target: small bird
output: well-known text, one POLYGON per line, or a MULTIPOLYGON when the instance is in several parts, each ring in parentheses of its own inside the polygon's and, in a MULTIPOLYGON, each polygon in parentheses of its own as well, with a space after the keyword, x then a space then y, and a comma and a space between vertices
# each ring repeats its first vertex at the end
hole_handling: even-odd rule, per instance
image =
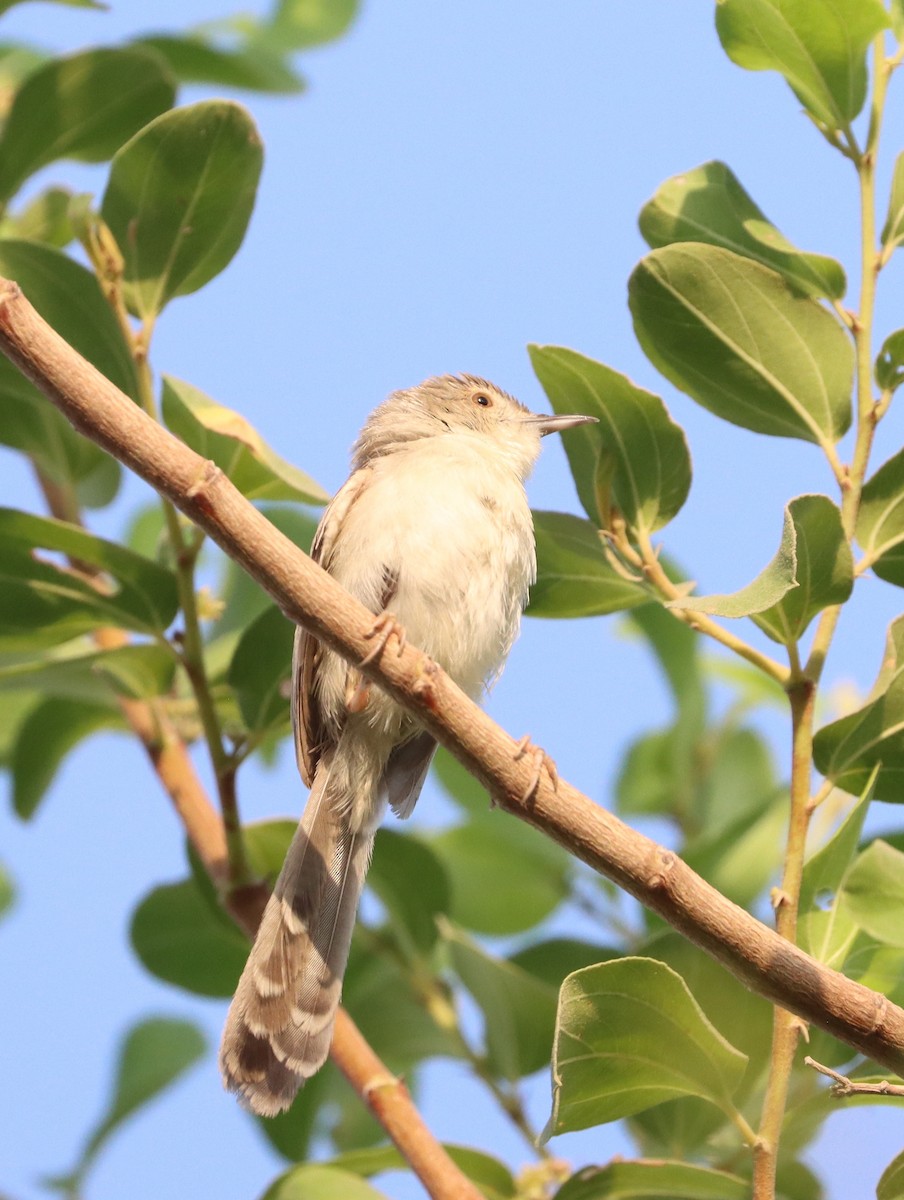
MULTIPOLYGON (((524 484, 539 454, 542 436, 597 419, 586 415, 536 415, 490 382, 470 375, 446 375, 394 393, 370 415, 354 446, 351 476, 326 509, 313 542, 311 556, 377 616, 374 657, 393 635, 422 649, 471 697, 477 699, 498 675, 518 633, 521 614, 536 574, 535 538, 524 484)), ((270 1117, 287 1108, 306 1079, 318 1070, 328 1055, 357 908, 377 829, 388 803, 398 817, 408 817, 416 803, 437 745, 431 734, 375 684, 305 630, 297 629, 293 662, 292 705, 298 767, 310 793, 227 1016, 219 1059, 225 1085, 254 1113, 270 1117)))

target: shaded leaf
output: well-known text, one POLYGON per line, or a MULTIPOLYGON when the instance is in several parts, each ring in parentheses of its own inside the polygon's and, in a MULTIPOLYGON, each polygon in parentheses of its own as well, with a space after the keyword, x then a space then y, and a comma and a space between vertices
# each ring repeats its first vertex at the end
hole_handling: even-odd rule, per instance
POLYGON ((885 339, 876 360, 874 374, 880 388, 893 392, 904 382, 904 329, 893 332, 885 339))
POLYGON ((446 749, 440 745, 433 761, 434 774, 452 800, 467 812, 479 817, 485 815, 492 806, 490 795, 480 782, 446 749))
MULTIPOLYGON (((807 859, 804 865, 799 898, 799 910, 802 916, 818 907, 825 909, 828 901, 834 899, 841 886, 858 846, 868 808, 873 796, 873 778, 863 793, 829 840, 807 859)), ((801 940, 801 947, 809 953, 814 953, 805 940, 801 940)))
POLYGON ((532 616, 565 618, 570 617, 602 615, 650 602, 649 592, 639 583, 626 578, 613 568, 606 557, 600 534, 590 522, 570 514, 533 511, 537 550, 538 578, 531 590, 527 613, 532 616))
POLYGON ((248 421, 237 412, 217 404, 202 392, 185 382, 166 376, 163 382, 162 406, 165 423, 187 445, 222 468, 237 488, 248 498, 323 504, 329 500, 329 495, 310 477, 281 458, 263 439, 248 421))
POLYGON ((895 247, 904 241, 904 152, 900 152, 896 159, 892 181, 888 210, 881 236, 882 245, 886 247, 895 247))
POLYGON ((638 629, 648 641, 665 675, 679 710, 687 719, 687 726, 700 729, 705 718, 706 696, 700 666, 700 636, 668 612, 662 603, 656 602, 634 608, 627 618, 628 624, 638 629))
POLYGON ((484 1019, 484 1036, 489 1068, 494 1075, 512 1081, 533 1073, 549 1061, 556 1010, 556 990, 514 964, 490 955, 449 922, 440 918, 440 930, 449 951, 452 967, 479 1007, 484 1019))
POLYGON ((64 187, 50 186, 41 192, 16 214, 6 213, 0 222, 0 238, 16 238, 45 243, 59 250, 73 241, 74 234, 69 216, 69 206, 73 195, 64 187))
POLYGON ((240 638, 229 668, 228 681, 235 692, 244 721, 250 733, 256 736, 269 729, 288 729, 289 719, 288 681, 291 673, 294 626, 275 605, 271 605, 251 623, 240 638))
POLYGON ((131 44, 148 47, 160 55, 177 78, 186 83, 205 83, 277 94, 297 94, 304 90, 304 82, 286 60, 261 44, 224 49, 207 40, 200 31, 178 35, 156 35, 143 37, 131 44))
POLYGON ((39 656, 0 656, 0 692, 37 688, 46 696, 56 696, 108 705, 114 695, 141 698, 162 695, 170 689, 176 661, 165 648, 156 644, 128 645, 108 650, 95 650, 92 642, 86 646, 76 642, 39 656))
POLYGON ((449 911, 450 887, 446 872, 439 858, 424 842, 410 834, 402 835, 384 827, 377 834, 373 859, 366 882, 386 907, 392 936, 400 945, 407 957, 414 958, 428 953, 438 938, 436 916, 449 911))
POLYGON ((69 640, 105 623, 149 634, 162 633, 171 623, 177 611, 176 581, 173 573, 117 544, 103 540, 72 524, 0 507, 0 648, 31 650, 69 640), (95 586, 71 570, 38 556, 42 550, 62 554, 99 569, 104 575, 95 586))
POLYGON ((778 847, 787 824, 787 796, 776 788, 768 796, 762 796, 759 808, 741 811, 723 828, 706 832, 689 842, 682 855, 689 866, 730 899, 741 906, 749 906, 776 876, 780 865, 778 847))
POLYGON ((58 697, 52 697, 42 701, 28 713, 20 729, 11 756, 10 766, 13 778, 13 806, 18 816, 24 819, 31 818, 57 773, 64 758, 79 742, 91 734, 105 728, 124 728, 125 722, 117 708, 107 705, 99 705, 58 697))
POLYGON ((133 48, 101 48, 51 60, 31 73, 17 91, 0 137, 0 198, 9 198, 26 178, 45 165, 63 157, 98 163, 111 157, 124 142, 175 101, 175 84, 162 58, 150 51, 133 48))
POLYGON ((873 572, 881 578, 898 586, 904 586, 904 450, 901 450, 881 466, 866 482, 863 489, 855 532, 857 540, 869 560, 873 572))
POLYGON ((840 439, 850 425, 854 351, 840 323, 816 301, 796 294, 778 273, 717 246, 683 243, 652 251, 635 269, 629 282, 629 301, 639 342, 652 363, 675 385, 717 416, 755 432, 803 439, 828 447, 840 439))
POLYGON ((861 794, 869 784, 874 768, 879 767, 874 786, 876 798, 894 803, 904 802, 904 618, 897 618, 889 627, 883 663, 868 702, 864 707, 820 729, 814 739, 814 761, 817 769, 841 788, 854 794, 861 794))
POLYGON ((729 1173, 687 1163, 672 1161, 647 1162, 643 1161, 615 1161, 604 1167, 586 1167, 576 1172, 555 1194, 555 1200, 684 1200, 745 1200, 749 1195, 749 1182, 729 1173))
POLYGON ((876 1193, 877 1200, 900 1200, 904 1195, 904 1151, 901 1151, 888 1165, 883 1172, 877 1185, 876 1193))
POLYGON ((840 510, 828 497, 819 494, 799 496, 786 506, 795 530, 795 586, 774 605, 754 618, 757 624, 775 641, 788 645, 798 641, 815 615, 827 607, 844 603, 850 596, 853 588, 853 561, 850 545, 845 535, 840 510))
POLYGON ((846 278, 841 264, 829 257, 801 252, 789 242, 761 211, 726 164, 714 160, 664 182, 641 211, 639 218, 640 231, 652 249, 679 242, 695 242, 715 245, 752 259, 780 273, 791 285, 810 296, 840 299, 846 291, 846 278))
POLYGON ((13 905, 15 901, 15 889, 12 878, 6 869, 0 863, 0 915, 5 914, 13 905))
POLYGON ((385 1194, 378 1191, 358 1176, 336 1167, 304 1164, 292 1168, 279 1177, 268 1187, 260 1200, 385 1200, 385 1194))
POLYGON ((904 907, 904 854, 879 838, 860 854, 845 877, 843 885, 843 899, 846 909, 858 926, 881 942, 900 947, 904 946, 904 924, 900 918, 904 907))
POLYGON ((667 524, 684 505, 691 483, 691 463, 684 432, 672 421, 661 398, 634 385, 627 377, 572 350, 560 347, 531 345, 529 351, 533 367, 556 413, 584 413, 598 418, 598 424, 586 424, 563 439, 581 500, 590 519, 608 529, 613 505, 625 518, 629 527, 648 535, 667 524))
POLYGON ((887 15, 879 0, 719 0, 716 11, 716 28, 727 55, 740 66, 750 70, 775 70, 781 73, 811 116, 831 129, 843 129, 862 110, 867 83, 866 51, 873 38, 889 24, 887 15))
POLYGON ((782 540, 776 555, 752 582, 734 593, 687 597, 667 603, 666 607, 730 618, 736 618, 764 612, 776 605, 790 592, 797 587, 796 574, 797 565, 796 548, 797 533, 789 504, 784 511, 782 540))
POLYGON ((645 958, 625 958, 585 969, 568 977, 560 992, 553 1060, 553 1109, 544 1135, 549 1136, 623 1118, 680 1095, 696 1095, 724 1110, 731 1107, 730 1098, 742 1078, 747 1059, 719 1034, 703 1013, 682 978, 664 964, 645 958))
POLYGON ((508 962, 534 976, 558 991, 565 976, 585 967, 621 956, 621 951, 596 944, 569 938, 550 938, 530 945, 510 956, 508 962))
POLYGON ((124 255, 124 292, 131 308, 141 319, 153 319, 173 297, 196 291, 225 268, 241 245, 253 207, 262 161, 261 139, 250 116, 239 104, 212 99, 167 112, 143 128, 114 155, 101 213, 124 255))
MULTIPOLYGON (((515 1182, 508 1168, 503 1163, 487 1154, 471 1147, 444 1144, 443 1148, 460 1170, 479 1187, 481 1194, 489 1200, 504 1200, 517 1194, 515 1182)), ((386 1171, 411 1169, 409 1163, 394 1146, 384 1145, 360 1150, 352 1150, 335 1157, 326 1165, 349 1171, 360 1176, 369 1177, 386 1171)))
POLYGON ((199 1029, 190 1022, 167 1018, 151 1018, 134 1025, 122 1043, 119 1053, 113 1094, 103 1117, 88 1138, 79 1160, 70 1177, 52 1182, 62 1190, 78 1194, 81 1184, 101 1149, 118 1127, 135 1112, 170 1086, 203 1056, 206 1041, 199 1029))
POLYGON ((528 930, 545 918, 570 894, 571 858, 558 846, 523 823, 512 821, 497 811, 474 813, 468 822, 433 835, 428 843, 445 867, 451 886, 449 913, 455 921, 476 932, 501 935, 528 930))
POLYGON ((260 37, 286 50, 300 50, 336 39, 348 29, 358 12, 359 0, 279 0, 270 23, 260 29, 260 37))
POLYGON ((231 998, 248 955, 249 945, 246 937, 224 913, 216 911, 200 892, 194 880, 155 887, 140 903, 133 914, 130 929, 132 947, 145 968, 156 977, 198 995, 231 998))

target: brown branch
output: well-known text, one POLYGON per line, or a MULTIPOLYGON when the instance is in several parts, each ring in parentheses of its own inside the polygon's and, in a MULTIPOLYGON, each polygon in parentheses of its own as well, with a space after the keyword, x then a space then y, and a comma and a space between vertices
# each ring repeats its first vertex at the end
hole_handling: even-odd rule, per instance
MULTIPOLYGON (((545 776, 531 792, 534 770, 531 756, 515 757, 518 743, 472 702, 422 653, 410 646, 367 665, 363 670, 415 714, 491 792, 500 806, 539 829, 640 900, 755 991, 837 1037, 896 1073, 904 1073, 904 1011, 886 998, 815 961, 720 894, 674 854, 631 829, 562 780, 556 789, 545 776)), ((0 282, 0 348, 80 430, 169 498, 257 580, 288 615, 352 661, 360 662, 372 647, 366 636, 374 621, 370 614, 261 515, 211 462, 206 462, 147 416, 68 346, 34 311, 15 284, 0 282)))

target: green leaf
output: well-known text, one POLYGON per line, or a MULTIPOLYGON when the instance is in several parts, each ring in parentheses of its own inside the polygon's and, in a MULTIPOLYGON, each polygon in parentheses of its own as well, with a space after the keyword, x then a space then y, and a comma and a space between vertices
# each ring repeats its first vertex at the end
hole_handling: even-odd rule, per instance
MULTIPOLYGON (((79 7, 103 10, 107 8, 107 4, 98 2, 100 0, 51 0, 51 2, 73 7, 79 7)), ((4 13, 16 5, 27 1, 25 0, 0 0, 0 14, 4 13)))
POLYGON ((228 917, 204 898, 194 880, 186 880, 179 883, 160 886, 152 890, 140 903, 133 914, 130 930, 132 947, 145 968, 156 977, 198 995, 228 998, 232 995, 248 955, 248 940, 228 917))
MULTIPOLYGON (((481 1194, 489 1200, 506 1200, 517 1195, 516 1185, 510 1171, 503 1163, 487 1154, 467 1146, 443 1144, 443 1148, 460 1170, 479 1187, 481 1194)), ((411 1170, 408 1162, 394 1146, 383 1145, 360 1150, 352 1150, 337 1156, 324 1165, 352 1172, 352 1174, 367 1177, 393 1170, 411 1170)))
POLYGON ((0 222, 0 238, 16 238, 48 244, 59 250, 73 241, 74 234, 69 216, 69 207, 73 194, 64 187, 50 186, 41 192, 16 214, 6 213, 0 222))
POLYGON ((303 1164, 292 1168, 279 1177, 268 1187, 260 1200, 386 1200, 384 1193, 377 1191, 358 1176, 335 1167, 303 1164))
POLYGON ((682 978, 664 964, 646 958, 625 958, 585 969, 567 978, 560 992, 553 1061, 553 1109, 545 1133, 546 1137, 623 1118, 680 1095, 699 1096, 725 1111, 731 1108, 731 1097, 743 1076, 747 1059, 718 1033, 700 1008, 682 978))
POLYGON ((74 525, 0 507, 0 631, 0 650, 34 649, 63 642, 107 624, 155 635, 164 632, 175 617, 178 602, 175 578, 171 572, 113 542, 103 540, 74 525), (62 554, 100 569, 99 586, 93 586, 85 578, 40 557, 41 550, 62 554))
MULTIPOLYGON (((819 908, 825 908, 828 901, 834 899, 841 886, 858 846, 868 808, 873 796, 874 777, 831 838, 811 856, 804 865, 799 898, 799 910, 802 916, 819 908)), ((814 952, 806 941, 801 939, 801 947, 809 953, 814 952)))
POLYGON ((641 211, 639 221, 641 234, 653 249, 679 242, 696 242, 720 246, 775 270, 803 294, 840 300, 846 289, 846 278, 841 264, 829 257, 800 251, 790 243, 759 209, 729 167, 722 162, 714 161, 673 177, 664 183, 641 211))
POLYGON ((252 211, 262 163, 262 141, 247 110, 232 102, 211 99, 168 112, 146 125, 115 154, 102 204, 102 218, 112 232, 124 256, 124 291, 131 309, 144 320, 152 320, 173 297, 196 291, 225 268, 241 245, 252 211))
POLYGON ((386 908, 392 936, 401 946, 407 957, 413 959, 428 954, 437 940, 436 916, 449 912, 450 900, 450 885, 443 864, 427 844, 410 834, 403 835, 383 827, 377 835, 373 860, 366 881, 386 908))
POLYGON ((761 629, 777 642, 787 645, 796 644, 816 614, 826 608, 844 603, 850 596, 853 589, 853 561, 850 545, 845 535, 840 510, 827 496, 815 494, 799 496, 788 503, 787 510, 795 530, 796 586, 789 591, 773 606, 759 613, 754 619, 761 629))
POLYGON ((747 1200, 750 1190, 749 1182, 727 1172, 676 1161, 614 1161, 603 1167, 587 1167, 575 1173, 555 1194, 555 1200, 699 1200, 747 1200))
POLYGON ((773 559, 752 582, 734 593, 682 598, 668 603, 666 607, 730 618, 737 618, 761 613, 776 606, 790 592, 798 586, 796 579, 797 560, 796 553, 797 532, 789 504, 784 510, 783 531, 779 549, 773 559))
POLYGON ((261 437, 249 422, 237 412, 217 404, 202 392, 184 382, 165 375, 163 383, 162 405, 165 422, 187 445, 222 468, 237 488, 248 498, 323 504, 329 500, 329 495, 310 477, 281 458, 261 437))
POLYGON ((857 540, 869 560, 873 571, 878 577, 898 586, 904 586, 904 450, 901 450, 879 468, 864 484, 855 533, 857 540))
POLYGON ((298 94, 304 90, 304 83, 288 62, 261 44, 224 49, 207 40, 200 31, 181 35, 157 35, 144 37, 131 44, 150 48, 164 59, 175 76, 185 83, 202 83, 279 94, 298 94))
POLYGON ((608 529, 613 504, 625 518, 629 527, 648 535, 667 524, 678 513, 687 497, 691 480, 691 463, 683 430, 673 422, 660 398, 636 386, 625 376, 572 350, 560 347, 531 345, 529 351, 533 367, 556 413, 581 412, 598 418, 598 424, 586 424, 565 439, 565 446, 583 506, 591 520, 608 529))
POLYGON ((901 244, 904 239, 904 152, 900 152, 896 159, 892 181, 888 210, 881 236, 882 245, 889 250, 901 244))
POLYGON ((904 638, 904 617, 896 619, 889 628, 883 663, 868 702, 864 707, 820 729, 814 739, 814 759, 817 769, 841 788, 854 794, 861 794, 869 783, 873 770, 880 767, 875 782, 875 798, 893 803, 904 802, 904 638))
POLYGON ((455 921, 478 933, 506 935, 530 929, 548 916, 570 894, 571 860, 563 850, 528 826, 510 819, 497 811, 473 814, 468 822, 443 831, 431 837, 428 843, 444 865, 451 885, 450 914, 455 921))
POLYGON ((291 672, 294 626, 275 605, 271 605, 253 621, 240 638, 228 672, 228 681, 234 689, 245 724, 253 736, 272 729, 289 729, 289 700, 287 688, 291 672))
POLYGON ((163 60, 147 50, 132 48, 101 49, 85 51, 65 58, 54 58, 30 74, 16 93, 0 138, 0 198, 8 199, 29 176, 48 163, 67 157, 95 163, 110 158, 124 142, 175 101, 175 84, 163 60))
POLYGON ((6 869, 0 863, 0 915, 5 914, 13 905, 15 901, 15 889, 12 878, 6 869))
POLYGON ((530 945, 507 958, 510 964, 523 970, 555 989, 556 994, 566 976, 585 967, 622 956, 620 951, 594 943, 586 942, 570 938, 550 938, 530 945))
POLYGON ((165 694, 171 688, 175 666, 174 658, 165 648, 157 644, 127 645, 108 650, 96 650, 93 643, 83 644, 76 642, 37 656, 0 656, 0 692, 37 688, 46 696, 54 696, 108 705, 115 694, 133 698, 146 698, 165 694))
POLYGON ((357 15, 360 0, 279 0, 274 14, 269 24, 261 29, 261 37, 285 50, 300 50, 333 40, 345 33, 357 15))
MULTIPOLYGON (((138 388, 134 364, 120 328, 93 275, 58 250, 34 242, 6 239, 0 241, 0 274, 17 281, 40 315, 71 345, 126 394, 136 397, 138 388)), ((99 506, 114 498, 119 479, 119 465, 96 445, 75 432, 70 424, 8 360, 0 357, 0 442, 30 455, 44 474, 59 486, 75 488, 79 502, 99 506)))
POLYGON ((811 117, 831 129, 844 129, 863 107, 867 84, 866 51, 873 38, 889 25, 888 16, 879 0, 719 0, 716 11, 716 27, 724 49, 735 64, 750 70, 776 70, 782 74, 811 117))
POLYGON ((514 964, 490 955, 449 922, 440 918, 440 930, 449 951, 452 967, 481 1010, 484 1020, 484 1036, 489 1068, 495 1076, 514 1081, 543 1067, 549 1060, 555 1021, 556 990, 514 964))
POLYGON ((904 0, 890 0, 889 11, 889 16, 891 25, 895 38, 900 42, 904 36, 904 0))
POLYGON ((151 1018, 137 1024, 129 1031, 120 1048, 113 1094, 103 1118, 94 1128, 70 1177, 50 1182, 74 1195, 81 1191, 81 1184, 100 1151, 118 1127, 139 1109, 150 1102, 171 1085, 203 1056, 206 1047, 203 1035, 195 1025, 185 1021, 167 1018, 151 1018))
POLYGON ((877 1200, 902 1200, 904 1196, 904 1151, 901 1151, 888 1165, 883 1172, 877 1185, 876 1193, 877 1200))
POLYGON ((707 830, 690 841, 683 852, 683 857, 689 866, 730 899, 741 906, 750 906, 774 877, 780 863, 776 848, 787 825, 787 796, 774 787, 770 793, 760 796, 759 807, 741 811, 721 829, 707 830))
POLYGON ((474 776, 456 759, 444 747, 440 746, 433 761, 433 769, 435 776, 451 799, 464 810, 480 818, 492 808, 492 802, 489 794, 474 776))
POLYGON ((755 432, 798 438, 829 447, 841 438, 850 424, 854 350, 840 323, 816 301, 796 294, 778 273, 720 247, 685 242, 653 251, 637 265, 629 282, 629 301, 639 342, 650 360, 671 382, 717 416, 755 432))
POLYGON ((876 360, 874 374, 879 387, 893 393, 904 381, 904 329, 893 332, 885 339, 876 360))
POLYGON ((124 721, 117 709, 59 697, 42 700, 27 716, 21 727, 12 753, 10 766, 13 778, 13 807, 21 819, 30 819, 50 786, 66 754, 83 739, 102 728, 124 728, 124 721))
POLYGON ((848 912, 859 927, 881 942, 893 946, 904 947, 904 925, 900 916, 904 908, 904 854, 879 838, 860 854, 845 877, 843 885, 843 901, 848 912))
POLYGON ((650 597, 645 587, 617 572, 606 557, 601 536, 592 523, 570 514, 533 511, 537 550, 538 578, 531 591, 527 613, 532 616, 558 618, 603 615, 649 602, 650 597))

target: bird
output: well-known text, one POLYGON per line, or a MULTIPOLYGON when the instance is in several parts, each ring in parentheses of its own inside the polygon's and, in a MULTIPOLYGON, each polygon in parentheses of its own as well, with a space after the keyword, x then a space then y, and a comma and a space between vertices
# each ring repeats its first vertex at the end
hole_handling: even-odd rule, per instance
MULTIPOLYGON (((536 575, 535 537, 525 487, 545 435, 596 420, 593 416, 537 414, 485 379, 463 373, 436 377, 392 394, 370 414, 353 447, 351 475, 326 508, 312 544, 311 557, 375 615, 373 658, 393 635, 422 649, 473 699, 478 699, 497 677, 518 634, 521 615, 536 575)), ((298 768, 310 794, 230 1006, 218 1058, 224 1083, 252 1113, 269 1118, 288 1108, 304 1081, 318 1070, 328 1055, 358 905, 376 832, 388 806, 401 819, 412 813, 436 749, 435 739, 410 713, 334 651, 300 626, 296 631, 292 675, 292 713, 298 768)))

